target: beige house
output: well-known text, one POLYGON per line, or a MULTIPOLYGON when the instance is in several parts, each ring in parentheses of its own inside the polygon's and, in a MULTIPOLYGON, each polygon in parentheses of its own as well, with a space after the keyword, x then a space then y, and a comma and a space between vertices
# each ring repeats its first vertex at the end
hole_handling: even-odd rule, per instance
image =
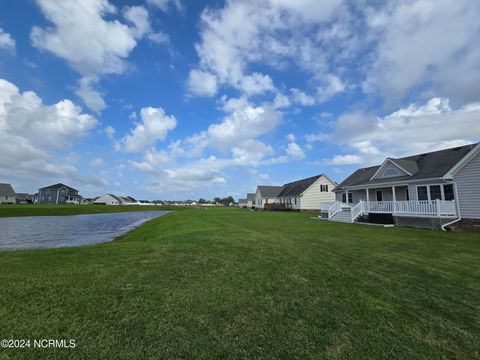
POLYGON ((259 209, 264 209, 267 204, 280 204, 279 207, 287 209, 300 211, 307 210, 325 210, 335 202, 335 194, 333 191, 337 184, 325 174, 315 176, 288 183, 281 186, 258 186, 255 198, 255 207, 259 209))
POLYGON ((0 204, 15 204, 16 202, 16 194, 11 184, 5 183, 0 183, 0 204))

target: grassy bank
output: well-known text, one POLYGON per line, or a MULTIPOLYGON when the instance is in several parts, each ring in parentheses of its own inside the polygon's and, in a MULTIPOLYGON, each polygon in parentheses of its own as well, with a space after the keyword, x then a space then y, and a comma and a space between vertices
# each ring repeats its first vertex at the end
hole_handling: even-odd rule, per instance
POLYGON ((76 349, 38 349, 0 350, 0 358, 140 359, 175 358, 223 358, 439 359, 474 359, 480 357, 480 238, 477 233, 428 231, 397 228, 390 229, 310 220, 310 214, 288 213, 257 213, 236 209, 193 210, 175 213, 153 220, 113 243, 77 248, 8 252, 0 253, 0 338, 33 339, 76 339, 76 349))
POLYGON ((0 205, 0 217, 32 216, 53 216, 86 214, 105 213, 134 211, 146 211, 169 210, 173 209, 178 210, 187 209, 183 207, 155 206, 122 206, 88 205, 49 205, 30 204, 26 205, 0 205))

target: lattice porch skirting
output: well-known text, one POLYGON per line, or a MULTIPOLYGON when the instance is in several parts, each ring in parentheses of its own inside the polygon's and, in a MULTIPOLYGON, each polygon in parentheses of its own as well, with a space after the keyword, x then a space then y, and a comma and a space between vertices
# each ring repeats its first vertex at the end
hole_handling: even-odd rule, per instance
POLYGON ((395 225, 399 226, 410 227, 421 228, 435 230, 439 230, 444 223, 446 223, 445 219, 436 218, 420 217, 395 216, 394 219, 395 225))

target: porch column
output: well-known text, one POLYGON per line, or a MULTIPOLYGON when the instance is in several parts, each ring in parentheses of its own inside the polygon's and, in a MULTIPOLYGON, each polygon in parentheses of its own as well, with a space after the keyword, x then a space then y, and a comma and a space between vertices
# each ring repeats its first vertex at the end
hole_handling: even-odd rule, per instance
POLYGON ((396 201, 395 186, 392 186, 392 191, 393 207, 393 213, 396 213, 396 201))
POLYGON ((348 205, 349 204, 348 197, 348 189, 345 190, 346 198, 346 204, 348 205))
POLYGON ((369 189, 367 188, 366 188, 366 211, 368 211, 369 213, 370 209, 369 193, 369 189))

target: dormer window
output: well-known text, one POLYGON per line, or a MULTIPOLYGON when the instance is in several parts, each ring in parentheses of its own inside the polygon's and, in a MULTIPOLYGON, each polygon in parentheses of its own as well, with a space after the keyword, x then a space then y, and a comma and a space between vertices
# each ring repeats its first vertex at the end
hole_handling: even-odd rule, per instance
POLYGON ((389 177, 400 176, 401 174, 397 169, 393 168, 389 168, 384 172, 383 176, 385 177, 389 177))

